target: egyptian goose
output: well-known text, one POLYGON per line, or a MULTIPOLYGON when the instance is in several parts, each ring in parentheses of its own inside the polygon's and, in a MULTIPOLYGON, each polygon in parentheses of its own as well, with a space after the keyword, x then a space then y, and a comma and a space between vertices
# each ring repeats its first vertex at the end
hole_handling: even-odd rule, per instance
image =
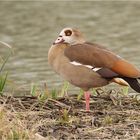
POLYGON ((88 90, 91 88, 100 87, 104 86, 112 82, 115 82, 121 85, 125 85, 126 86, 130 85, 135 91, 140 92, 140 85, 137 80, 138 79, 140 78, 140 71, 134 66, 122 58, 104 47, 100 45, 86 42, 86 41, 80 31, 70 28, 64 28, 60 33, 58 37, 51 47, 48 53, 48 61, 51 67, 66 80, 72 84, 78 87, 79 87, 85 91, 86 109, 88 111, 90 110, 89 103, 90 98, 90 94, 88 90))

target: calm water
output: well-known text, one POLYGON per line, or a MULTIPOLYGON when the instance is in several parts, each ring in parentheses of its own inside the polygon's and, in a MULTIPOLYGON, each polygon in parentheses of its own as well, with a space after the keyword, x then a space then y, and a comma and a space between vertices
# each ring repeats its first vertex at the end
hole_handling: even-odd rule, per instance
MULTIPOLYGON (((13 46, 14 51, 14 55, 10 59, 6 66, 6 70, 9 71, 9 82, 11 86, 15 91, 19 90, 24 91, 28 91, 32 82, 41 85, 46 82, 49 88, 59 88, 62 84, 62 80, 59 76, 54 73, 48 65, 47 56, 48 50, 52 43, 56 38, 59 32, 65 27, 75 27, 80 29, 85 35, 88 41, 99 43, 109 48, 134 64, 140 69, 140 2, 0 2, 0 40, 8 43, 13 46)), ((0 45, 0 54, 6 49, 0 45)))

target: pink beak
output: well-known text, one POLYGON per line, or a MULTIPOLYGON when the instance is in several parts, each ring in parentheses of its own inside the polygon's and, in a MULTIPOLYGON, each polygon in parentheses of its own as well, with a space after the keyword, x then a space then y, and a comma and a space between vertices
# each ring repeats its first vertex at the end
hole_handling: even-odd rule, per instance
POLYGON ((65 41, 62 37, 63 36, 59 36, 53 44, 53 45, 57 44, 62 43, 65 41))

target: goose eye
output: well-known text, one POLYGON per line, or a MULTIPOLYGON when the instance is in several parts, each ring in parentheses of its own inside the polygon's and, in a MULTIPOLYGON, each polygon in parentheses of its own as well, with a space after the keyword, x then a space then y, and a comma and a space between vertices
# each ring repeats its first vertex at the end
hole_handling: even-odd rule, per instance
POLYGON ((66 30, 65 33, 66 36, 71 36, 72 35, 72 31, 70 30, 66 30))

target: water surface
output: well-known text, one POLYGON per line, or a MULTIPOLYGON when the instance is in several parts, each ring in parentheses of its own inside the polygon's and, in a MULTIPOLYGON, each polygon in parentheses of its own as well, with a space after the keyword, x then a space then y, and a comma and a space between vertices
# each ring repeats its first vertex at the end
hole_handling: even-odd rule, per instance
MULTIPOLYGON (((99 43, 107 47, 116 53, 128 60, 139 68, 140 68, 140 2, 59 2, 22 2, 11 1, 7 2, 0 2, 0 40, 8 43, 13 46, 14 51, 14 55, 10 59, 6 66, 6 69, 9 73, 9 82, 11 86, 15 91, 19 90, 24 91, 28 91, 32 82, 42 85, 45 81, 50 89, 53 88, 60 88, 63 80, 56 74, 52 70, 48 65, 47 56, 48 50, 60 31, 65 27, 75 27, 81 30, 85 35, 88 41, 99 43)), ((0 54, 5 50, 0 44, 0 54)))

